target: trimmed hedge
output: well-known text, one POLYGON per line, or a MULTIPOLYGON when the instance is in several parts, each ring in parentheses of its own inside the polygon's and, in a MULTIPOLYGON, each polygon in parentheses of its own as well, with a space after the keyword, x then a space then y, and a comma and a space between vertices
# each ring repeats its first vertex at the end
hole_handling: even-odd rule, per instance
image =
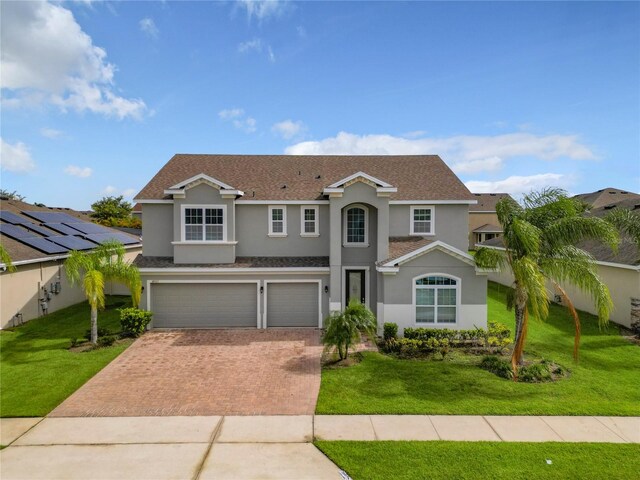
POLYGON ((123 332, 129 336, 138 337, 145 331, 152 317, 152 312, 143 310, 133 307, 120 309, 120 322, 123 332))

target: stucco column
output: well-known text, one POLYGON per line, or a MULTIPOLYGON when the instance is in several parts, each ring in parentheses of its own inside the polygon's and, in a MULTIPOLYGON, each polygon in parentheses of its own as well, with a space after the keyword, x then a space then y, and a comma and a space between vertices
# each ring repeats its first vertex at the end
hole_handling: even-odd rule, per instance
POLYGON ((389 205, 388 198, 386 202, 380 202, 377 206, 377 261, 386 260, 389 256, 389 205))
POLYGON ((330 303, 329 307, 330 311, 341 310, 341 305, 342 289, 341 285, 342 243, 342 231, 341 206, 336 202, 332 200, 330 202, 330 299, 330 303))

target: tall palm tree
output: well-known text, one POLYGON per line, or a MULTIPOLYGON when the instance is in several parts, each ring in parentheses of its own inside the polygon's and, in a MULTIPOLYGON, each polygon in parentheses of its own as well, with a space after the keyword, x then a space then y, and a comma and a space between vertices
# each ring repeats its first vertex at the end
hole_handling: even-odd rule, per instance
POLYGON ((107 242, 88 252, 72 251, 65 262, 65 269, 67 276, 72 284, 79 283, 82 278, 82 288, 91 308, 91 343, 97 343, 97 315, 98 309, 103 308, 105 301, 104 286, 106 281, 113 280, 123 283, 128 287, 131 293, 132 303, 135 308, 139 305, 141 293, 141 282, 138 269, 133 265, 124 261, 125 249, 119 241, 107 242))
POLYGON ((496 204, 496 212, 504 231, 503 237, 504 251, 482 247, 476 253, 476 261, 480 267, 503 269, 508 266, 514 275, 513 289, 507 294, 507 306, 515 310, 515 342, 512 354, 513 379, 517 379, 517 366, 522 364, 530 313, 544 320, 548 315, 549 299, 546 286, 548 280, 560 294, 572 317, 575 325, 574 358, 578 358, 580 335, 580 320, 571 300, 561 285, 571 284, 590 294, 597 308, 600 325, 607 324, 613 306, 607 286, 601 281, 597 273, 597 266, 592 255, 576 246, 581 241, 591 239, 600 241, 615 249, 619 240, 618 233, 612 224, 600 218, 584 216, 585 206, 581 201, 571 198, 561 189, 551 188, 525 195, 522 206, 508 196, 496 204))

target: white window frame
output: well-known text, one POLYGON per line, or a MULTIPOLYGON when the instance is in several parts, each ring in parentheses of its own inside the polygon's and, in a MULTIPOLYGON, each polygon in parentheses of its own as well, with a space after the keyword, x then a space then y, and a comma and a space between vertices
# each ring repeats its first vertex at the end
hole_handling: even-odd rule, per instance
POLYGON ((269 205, 268 210, 268 237, 287 237, 287 209, 286 205, 269 205), (283 214, 283 232, 273 232, 273 222, 272 211, 274 210, 282 210, 283 214))
POLYGON ((411 205, 410 208, 410 235, 415 236, 431 236, 435 235, 435 207, 432 205, 411 205), (429 232, 415 232, 414 227, 414 210, 430 210, 431 223, 429 232))
POLYGON ((300 214, 301 218, 300 231, 300 237, 317 237, 320 235, 319 228, 319 207, 316 205, 300 205, 300 214), (305 232, 305 210, 314 210, 314 232, 305 232))
POLYGON ((415 326, 432 326, 436 327, 441 326, 445 328, 448 326, 454 326, 459 324, 460 316, 462 283, 460 278, 450 274, 442 273, 429 273, 417 276, 412 279, 412 303, 414 322, 415 326), (448 286, 431 285, 421 286, 416 285, 416 281, 428 277, 439 277, 437 276, 448 278, 457 282, 455 288, 456 290, 456 315, 454 323, 446 322, 438 322, 438 313, 437 292, 438 288, 445 288, 450 289, 455 287, 448 285, 448 286), (435 290, 434 295, 434 322, 432 323, 417 321, 417 314, 416 293, 418 289, 430 289, 435 290))
POLYGON ((369 211, 368 207, 362 204, 352 204, 344 208, 343 215, 343 247, 358 247, 362 248, 369 247, 369 211), (353 208, 360 208, 364 210, 365 219, 364 238, 364 242, 348 242, 348 211, 353 208))
POLYGON ((186 244, 216 244, 227 243, 227 229, 228 223, 227 218, 227 206, 225 205, 188 204, 188 205, 181 205, 181 243, 186 244), (185 221, 186 213, 186 209, 199 209, 203 210, 203 240, 186 240, 186 225, 185 221), (206 222, 205 224, 206 214, 205 209, 222 209, 223 213, 223 221, 222 226, 223 236, 222 240, 206 240, 206 222))

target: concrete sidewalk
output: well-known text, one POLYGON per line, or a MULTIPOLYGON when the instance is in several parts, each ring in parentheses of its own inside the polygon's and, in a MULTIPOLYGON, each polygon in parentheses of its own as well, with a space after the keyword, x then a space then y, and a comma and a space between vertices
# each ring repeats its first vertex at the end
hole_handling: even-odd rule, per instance
POLYGON ((294 416, 90 417, 30 419, 0 419, 1 444, 10 446, 0 452, 0 459, 2 479, 156 479, 285 479, 294 478, 317 479, 341 479, 340 470, 310 443, 315 439, 334 440, 388 440, 531 441, 640 443, 640 417, 556 417, 384 415, 326 416, 299 415, 294 416))

